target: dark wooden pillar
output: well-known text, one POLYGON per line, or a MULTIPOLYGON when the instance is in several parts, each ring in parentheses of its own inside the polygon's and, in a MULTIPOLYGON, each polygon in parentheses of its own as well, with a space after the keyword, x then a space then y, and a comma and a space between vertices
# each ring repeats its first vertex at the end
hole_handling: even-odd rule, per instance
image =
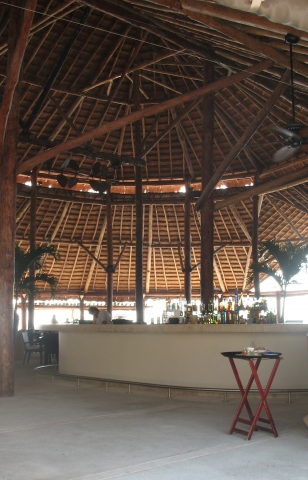
POLYGON ((108 256, 107 277, 107 310, 112 318, 113 302, 113 275, 114 271, 113 260, 113 243, 112 220, 112 208, 110 188, 111 186, 109 182, 107 193, 106 214, 107 212, 107 252, 108 256))
MULTIPOLYGON (((209 299, 213 298, 213 287, 214 283, 213 274, 214 246, 214 213, 213 209, 214 205, 213 198, 213 194, 211 194, 202 207, 200 211, 201 219, 201 302, 208 306, 209 299)), ((202 190, 206 187, 213 174, 213 154, 214 132, 214 95, 211 93, 204 97, 202 105, 203 118, 202 135, 202 151, 201 160, 202 182, 202 190)), ((208 84, 214 82, 214 62, 206 61, 204 67, 204 84, 208 84)))
MULTIPOLYGON (((31 173, 31 194, 30 217, 30 250, 35 250, 36 246, 36 219, 37 197, 37 179, 38 167, 35 167, 31 173)), ((33 330, 34 326, 34 294, 29 292, 28 299, 28 328, 33 330)), ((35 268, 35 264, 33 263, 30 268, 30 277, 34 280, 36 273, 35 268)))
MULTIPOLYGON (((13 333, 13 307, 14 285, 15 239, 16 183, 16 166, 20 95, 20 84, 19 77, 25 49, 31 25, 36 2, 27 2, 26 7, 31 7, 31 12, 11 6, 9 17, 10 26, 9 31, 7 67, 5 89, 0 112, 0 226, 0 282, 1 286, 0 291, 0 396, 12 396, 14 392, 14 356, 13 333)), ((25 6, 24 2, 17 2, 15 6, 25 6)))
POLYGON ((187 178, 185 184, 186 191, 185 196, 185 221, 184 225, 185 229, 185 267, 184 276, 185 280, 184 285, 186 302, 191 304, 191 290, 192 286, 191 279, 191 205, 190 182, 190 178, 187 178))
POLYGON ((16 166, 18 123, 19 101, 19 87, 15 92, 14 98, 11 109, 6 128, 6 134, 3 143, 2 153, 0 161, 0 232, 0 280, 1 284, 0 295, 0 396, 10 396, 14 394, 14 356, 13 333, 13 307, 14 285, 14 255, 15 233, 16 185, 16 166))
MULTIPOLYGON (((258 241, 259 207, 259 196, 253 196, 253 218, 252 241, 252 262, 257 265, 258 262, 258 241)), ((258 273, 254 273, 254 280, 255 296, 257 299, 261 297, 260 288, 260 281, 258 273)), ((254 186, 257 186, 259 182, 259 175, 255 173, 254 182, 254 186)))
MULTIPOLYGON (((136 305, 137 323, 143 323, 144 319, 143 290, 143 210, 142 187, 142 166, 135 166, 135 182, 136 186, 135 195, 136 223, 136 250, 135 263, 136 267, 135 278, 136 305)), ((135 111, 140 110, 140 86, 139 71, 135 71, 133 77, 133 98, 135 111)), ((135 133, 135 154, 137 158, 141 155, 141 121, 137 121, 134 123, 135 133)))

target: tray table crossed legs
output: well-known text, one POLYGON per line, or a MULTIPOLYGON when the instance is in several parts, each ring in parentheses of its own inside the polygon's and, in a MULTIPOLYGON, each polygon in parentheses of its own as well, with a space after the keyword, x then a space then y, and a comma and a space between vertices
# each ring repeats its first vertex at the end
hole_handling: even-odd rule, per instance
POLYGON ((261 356, 258 358, 244 358, 249 364, 252 372, 247 384, 246 389, 244 389, 237 369, 233 358, 229 357, 229 361, 238 385, 242 398, 234 419, 231 425, 229 433, 231 434, 234 432, 247 436, 247 440, 251 439, 252 435, 255 430, 262 430, 269 433, 273 433, 275 437, 278 437, 278 433, 274 421, 267 401, 267 397, 279 365, 281 358, 276 358, 265 389, 262 386, 258 374, 258 369, 262 359, 265 359, 261 356), (248 399, 248 395, 253 381, 256 383, 261 399, 255 415, 253 415, 248 399), (249 432, 243 430, 236 427, 238 421, 251 426, 249 432), (250 420, 240 417, 240 415, 245 405, 250 420), (261 418, 260 416, 263 406, 268 418, 261 418), (269 424, 271 428, 268 428, 257 424, 257 421, 269 424))

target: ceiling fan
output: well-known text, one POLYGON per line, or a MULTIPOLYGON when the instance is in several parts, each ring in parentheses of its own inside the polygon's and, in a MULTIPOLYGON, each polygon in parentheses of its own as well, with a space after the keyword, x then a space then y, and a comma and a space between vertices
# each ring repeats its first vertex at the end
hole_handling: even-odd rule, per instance
POLYGON ((297 44, 300 39, 296 36, 288 33, 285 37, 285 42, 290 45, 290 56, 291 78, 292 109, 292 113, 293 119, 292 123, 284 125, 283 127, 273 127, 269 128, 283 139, 285 146, 275 152, 272 159, 274 163, 279 163, 290 159, 298 153, 303 145, 308 144, 308 126, 300 123, 296 123, 295 116, 294 88, 293 73, 293 63, 292 46, 297 44))

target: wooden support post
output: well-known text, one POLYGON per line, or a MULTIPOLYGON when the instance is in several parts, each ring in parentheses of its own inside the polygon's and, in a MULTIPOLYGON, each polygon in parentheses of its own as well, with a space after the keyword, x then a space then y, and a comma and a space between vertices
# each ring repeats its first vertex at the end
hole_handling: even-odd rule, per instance
POLYGON ((84 320, 84 295, 82 294, 80 294, 80 320, 84 320))
POLYGON ((277 311, 276 319, 276 323, 283 323, 284 318, 283 320, 281 317, 281 293, 282 292, 278 291, 276 293, 276 313, 277 311))
POLYGON ((21 294, 21 328, 22 330, 26 330, 27 328, 27 323, 26 319, 27 315, 26 300, 26 294, 21 294))
MULTIPOLYGON (((13 333, 13 316, 15 233, 16 193, 16 167, 20 93, 20 85, 19 76, 34 12, 15 7, 24 7, 24 2, 17 2, 10 8, 7 69, 5 90, 10 95, 5 99, 6 107, 3 102, 0 114, 1 133, 0 150, 0 227, 0 280, 1 286, 0 295, 0 397, 14 395, 14 356, 13 333)), ((31 6, 35 11, 36 1, 28 1, 27 7, 31 6)))
POLYGON ((114 272, 113 265, 113 245, 112 222, 112 208, 110 186, 110 181, 108 185, 107 196, 106 210, 107 218, 107 252, 108 256, 107 275, 107 310, 112 318, 113 298, 113 270, 114 272))
POLYGON ((148 232, 148 253, 147 262, 146 283, 146 293, 149 293, 150 289, 151 270, 152 254, 152 249, 153 229, 153 205, 149 205, 149 211, 148 232))
POLYGON ((185 232, 185 262, 184 277, 185 279, 184 286, 186 302, 191 303, 191 251, 191 203, 190 182, 190 178, 187 178, 185 184, 186 193, 185 194, 185 220, 184 224, 185 232))
MULTIPOLYGON (((137 323, 144 323, 143 292, 143 210, 142 187, 142 167, 136 165, 135 170, 135 177, 136 186, 135 191, 136 213, 136 258, 135 262, 136 268, 135 276, 136 302, 136 307, 137 323)), ((140 100, 139 96, 140 88, 139 70, 133 73, 133 98, 135 111, 140 110, 140 100)), ((135 122, 135 155, 140 157, 142 143, 141 132, 141 120, 135 122)))
MULTIPOLYGON (((259 197, 254 195, 253 200, 253 219, 252 242, 252 260, 254 264, 258 264, 258 237, 259 203, 259 197)), ((260 279, 258 273, 254 273, 254 280, 255 296, 257 299, 260 298, 260 279)), ((257 173, 254 178, 254 186, 258 186, 259 176, 257 173)))
MULTIPOLYGON (((213 298, 214 288, 214 276, 213 272, 214 268, 214 242, 213 238, 214 232, 214 208, 213 194, 211 194, 203 204, 200 211, 201 223, 200 231, 201 235, 201 268, 200 277, 201 283, 200 290, 201 302, 208 306, 209 299, 213 298)), ((214 95, 211 93, 204 97, 202 107, 203 120, 202 131, 202 153, 201 160, 202 182, 202 191, 213 176, 213 154, 214 132, 214 95)), ((204 85, 214 82, 214 62, 205 62, 204 69, 204 85)))
MULTIPOLYGON (((37 196, 37 179, 38 167, 35 167, 31 173, 31 194, 30 217, 30 250, 34 250, 36 247, 36 218, 37 196)), ((33 330, 34 326, 34 294, 29 291, 28 300, 28 328, 33 330)), ((30 276, 33 280, 33 286, 36 273, 35 268, 35 264, 33 263, 30 268, 30 276)))

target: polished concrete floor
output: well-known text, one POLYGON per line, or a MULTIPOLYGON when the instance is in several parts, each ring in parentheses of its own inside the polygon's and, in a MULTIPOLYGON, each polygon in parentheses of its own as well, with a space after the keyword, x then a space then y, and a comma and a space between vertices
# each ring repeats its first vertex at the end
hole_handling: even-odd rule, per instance
MULTIPOLYGON (((79 387, 72 381, 57 379, 52 383, 50 377, 35 375, 33 368, 38 365, 38 359, 34 355, 28 366, 22 366, 20 361, 16 362, 15 377, 15 397, 0 399, 0 480, 102 480, 118 478, 128 480, 217 480, 231 479, 246 480, 308 480, 308 430, 302 419, 308 412, 308 396, 295 397, 289 405, 286 395, 271 398, 269 402, 279 434, 278 438, 260 431, 254 433, 251 442, 237 434, 229 435, 228 430, 239 402, 239 397, 230 398, 225 404, 222 396, 204 396, 182 395, 172 392, 172 398, 168 399, 165 391, 143 391, 132 388, 129 395, 126 388, 112 387, 106 392, 105 384, 93 384, 82 382, 79 387)), ((257 405, 257 399, 252 399, 253 406, 257 405)))

